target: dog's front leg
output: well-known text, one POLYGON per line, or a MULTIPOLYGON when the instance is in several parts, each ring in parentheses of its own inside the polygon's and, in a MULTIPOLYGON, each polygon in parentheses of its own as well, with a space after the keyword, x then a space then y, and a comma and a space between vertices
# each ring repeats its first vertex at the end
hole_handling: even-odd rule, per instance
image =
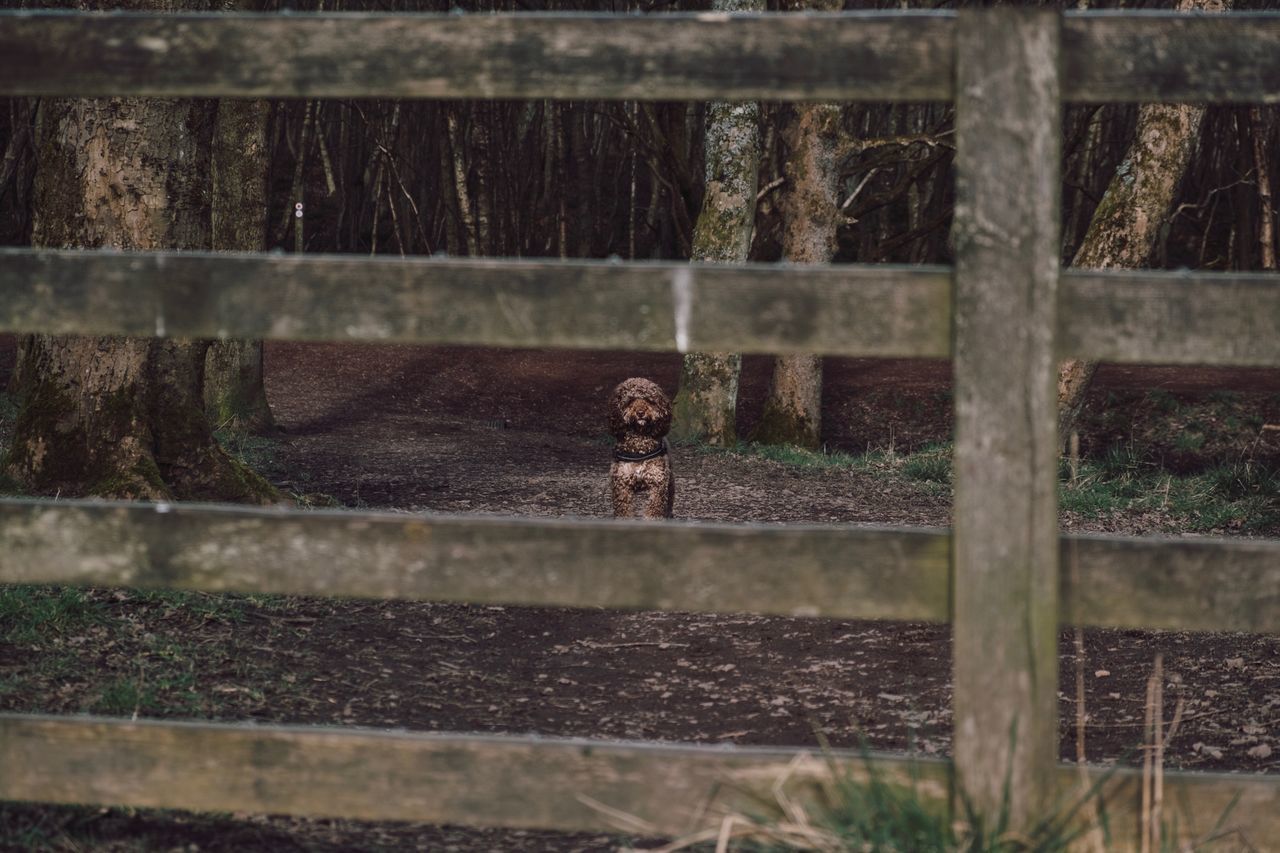
POLYGON ((614 518, 631 517, 634 509, 633 502, 634 495, 629 483, 620 473, 615 465, 611 473, 611 492, 614 518))
POLYGON ((672 518, 672 508, 670 496, 669 481, 654 483, 650 483, 643 517, 649 519, 672 518))

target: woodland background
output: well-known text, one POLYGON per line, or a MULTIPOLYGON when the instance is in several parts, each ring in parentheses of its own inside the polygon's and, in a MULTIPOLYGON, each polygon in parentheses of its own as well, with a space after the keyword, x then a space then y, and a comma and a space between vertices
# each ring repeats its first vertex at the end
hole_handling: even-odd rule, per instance
MULTIPOLYGON (((700 103, 323 100, 142 102, 0 100, 0 244, 96 246, 155 239, 155 247, 419 255, 725 260, 730 249, 755 262, 951 263, 954 109, 948 104, 761 105, 754 111, 700 103), (83 205, 75 141, 91 111, 155 110, 149 162, 132 174, 161 176, 176 192, 161 234, 92 231, 83 205), (174 160, 178 136, 198 155, 174 160)), ((950 635, 946 626, 669 613, 629 613, 138 591, 0 587, 0 710, 111 714, 757 744, 868 746, 944 755, 950 750, 950 635)), ((600 409, 610 382, 634 373, 653 376, 674 392, 680 367, 672 354, 519 352, 272 343, 264 392, 260 350, 99 339, 0 339, 0 451, 48 431, 23 353, 44 353, 42 365, 118 365, 137 381, 128 424, 98 433, 100 449, 40 481, 11 450, 0 493, 146 497, 152 482, 116 478, 124 435, 148 435, 163 483, 178 496, 431 512, 586 516, 602 514, 608 454, 600 409), (161 403, 191 411, 195 375, 205 368, 207 416, 172 435, 150 417, 161 403), (207 460, 225 458, 223 479, 180 478, 207 460)), ((758 429, 779 367, 759 355, 743 360, 738 408, 752 410, 739 437, 731 416, 677 449, 678 517, 726 522, 948 525, 950 509, 950 406, 946 363, 829 361, 810 431, 770 436, 758 429), (738 438, 811 445, 817 453, 735 443, 738 438)), ((1276 268, 1275 200, 1280 190, 1280 106, 1068 105, 1063 122, 1062 264, 1255 271, 1276 268)), ((1280 386, 1273 371, 1200 371, 1196 394, 1175 390, 1193 368, 1115 370, 1082 416, 1080 470, 1065 471, 1060 503, 1064 531, 1270 535, 1280 533, 1280 429, 1280 386)), ((1074 697, 1076 672, 1089 706, 1087 746, 1072 727, 1072 700, 1063 700, 1062 757, 1111 762, 1133 752, 1151 660, 1164 654, 1170 702, 1186 700, 1187 720, 1168 753, 1169 766, 1275 772, 1280 643, 1273 637, 1089 630, 1062 642, 1063 695, 1074 697)), ((615 849, 617 837, 571 839, 464 829, 0 804, 0 848, 163 850, 196 842, 207 849, 615 849)), ((295 3, 293 11, 696 11, 704 2, 468 2, 295 3)), ((108 0, 79 7, 277 10, 280 4, 108 0)), ((840 2, 717 0, 715 8, 841 8, 840 2)), ((75 415, 101 428, 101 405, 125 386, 101 383, 75 415)), ((1280 3, 1241 1, 1233 10, 1280 9, 1280 3)), ((1094 8, 1173 8, 1169 3, 1090 5, 1094 8)), ((54 5, 0 0, 4 8, 54 5)))

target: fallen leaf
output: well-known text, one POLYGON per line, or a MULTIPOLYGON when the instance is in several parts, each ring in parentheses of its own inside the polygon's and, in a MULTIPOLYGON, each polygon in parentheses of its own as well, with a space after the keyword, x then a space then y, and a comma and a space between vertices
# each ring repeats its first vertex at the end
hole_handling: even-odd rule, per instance
POLYGON ((1221 748, 1205 744, 1202 742, 1198 742, 1193 745, 1193 752, 1204 754, 1216 759, 1222 758, 1223 753, 1221 748))

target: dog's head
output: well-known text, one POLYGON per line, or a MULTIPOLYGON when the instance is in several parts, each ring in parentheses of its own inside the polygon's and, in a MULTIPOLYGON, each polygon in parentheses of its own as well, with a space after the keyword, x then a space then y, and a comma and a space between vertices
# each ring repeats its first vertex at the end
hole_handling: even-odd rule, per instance
POLYGON ((612 435, 619 439, 628 434, 638 434, 658 439, 665 436, 670 429, 672 413, 670 400, 658 385, 644 378, 631 378, 622 382, 614 389, 609 402, 609 428, 612 435))

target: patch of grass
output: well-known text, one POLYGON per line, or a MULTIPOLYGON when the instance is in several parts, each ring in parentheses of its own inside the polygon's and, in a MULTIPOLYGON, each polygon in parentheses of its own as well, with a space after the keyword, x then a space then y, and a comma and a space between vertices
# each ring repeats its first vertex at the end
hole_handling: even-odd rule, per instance
POLYGON ((130 716, 135 713, 142 714, 159 709, 154 692, 140 684, 138 680, 127 678, 119 678, 107 684, 101 691, 98 697, 90 706, 88 710, 92 713, 113 716, 130 716))
POLYGON ((1235 529, 1250 531, 1269 530, 1280 524, 1280 472, 1250 461, 1219 466, 1202 473, 1190 475, 1170 474, 1129 449, 1113 448, 1102 459, 1082 462, 1077 480, 1063 484, 1060 494, 1061 508, 1092 519, 1123 511, 1154 512, 1169 516, 1184 529, 1196 532, 1235 529))
POLYGON ((1236 391, 1228 390, 1216 390, 1209 392, 1205 398, 1211 402, 1232 406, 1240 404, 1243 398, 1242 394, 1236 391))
MULTIPOLYGON (((1156 410, 1165 415, 1176 413, 1182 406, 1182 402, 1170 392, 1160 389, 1148 391, 1147 397, 1156 410)), ((1109 405, 1114 405, 1117 401, 1113 393, 1108 400, 1109 405)))
POLYGON ((1207 472, 1203 476, 1214 493, 1228 499, 1245 499, 1255 497, 1280 496, 1280 471, 1271 470, 1250 460, 1246 460, 1235 464, 1220 466, 1207 472))
POLYGON ((0 585, 0 640, 17 645, 32 645, 40 643, 53 635, 63 635, 105 621, 106 617, 103 606, 77 588, 29 585, 0 585))
POLYGON ((242 594, 236 593, 212 593, 194 590, 156 589, 135 589, 127 591, 126 604, 139 605, 160 609, 162 618, 178 611, 205 621, 228 624, 239 624, 248 620, 251 610, 258 609, 273 611, 288 610, 296 604, 297 599, 289 596, 257 593, 242 594))
MULTIPOLYGON (((878 769, 864 748, 864 765, 859 771, 829 760, 827 773, 807 781, 821 788, 810 807, 786 790, 782 781, 774 789, 776 801, 761 797, 756 815, 733 814, 731 850, 756 851, 822 850, 827 851, 880 851, 888 853, 1010 853, 1021 851, 1052 853, 1069 850, 1089 828, 1082 811, 1099 796, 1100 784, 1065 802, 1024 832, 1012 832, 1007 800, 1000 814, 986 820, 965 802, 956 815, 933 795, 924 794, 917 769, 912 766, 907 778, 890 778, 878 769)), ((677 842, 672 849, 711 850, 722 830, 717 828, 677 842)))
POLYGON ((847 468, 862 467, 864 458, 841 452, 813 451, 793 446, 750 443, 744 443, 728 448, 704 444, 694 444, 693 449, 698 453, 712 455, 731 453, 755 457, 794 467, 805 468, 847 468))
POLYGON ((899 453, 891 449, 872 450, 856 455, 843 452, 813 451, 786 445, 743 444, 730 449, 701 445, 696 448, 701 453, 734 453, 753 456, 796 468, 817 469, 842 469, 862 471, 889 478, 903 477, 914 482, 930 493, 948 491, 952 481, 952 445, 948 443, 929 444, 912 453, 899 453))
POLYGON ((19 407, 13 395, 0 391, 0 497, 16 497, 25 496, 25 491, 19 483, 4 473, 3 469, 14 427, 19 411, 19 407))
POLYGON ((134 656, 137 667, 137 677, 119 677, 106 683, 88 709, 93 712, 111 715, 131 715, 136 711, 141 714, 172 716, 207 716, 210 703, 199 693, 195 661, 200 657, 198 651, 173 640, 150 637, 144 649, 134 656))
POLYGON ((20 408, 16 399, 12 394, 0 390, 0 424, 12 424, 17 418, 20 408))
POLYGON ((952 480, 952 445, 935 444, 926 447, 905 457, 902 466, 902 473, 908 478, 917 481, 949 485, 952 480))
POLYGON ((187 590, 163 589, 138 589, 129 591, 128 603, 158 608, 165 613, 182 610, 188 614, 210 621, 234 624, 242 622, 246 619, 246 600, 243 596, 187 590))
POLYGON ((243 431, 227 429, 216 429, 213 435, 220 446, 241 464, 256 471, 269 470, 274 463, 275 439, 253 435, 243 431))
POLYGON ((319 492, 307 493, 291 492, 289 496, 298 508, 305 509, 331 509, 342 508, 343 504, 334 496, 326 493, 319 492))
POLYGON ((829 468, 852 467, 858 465, 858 458, 839 451, 831 453, 808 450, 788 445, 744 444, 738 446, 738 452, 795 467, 810 468, 829 468))
POLYGON ((23 690, 25 686, 24 682, 17 678, 12 676, 0 678, 0 701, 11 695, 18 694, 23 690))
POLYGON ((1203 432, 1192 430, 1187 430, 1178 433, 1174 438, 1173 445, 1174 449, 1181 452, 1195 452, 1200 450, 1205 446, 1206 437, 1203 432))
POLYGON ((80 849, 93 849, 99 839, 91 829, 103 811, 100 807, 63 805, 54 807, 31 803, 0 802, 0 833, 6 850, 39 851, 62 851, 80 849), (71 836, 75 837, 76 846, 66 843, 71 836))
MULTIPOLYGON (((0 497, 22 497, 28 495, 19 483, 0 470, 0 497)), ((0 466, 4 461, 4 453, 0 451, 0 466)))

